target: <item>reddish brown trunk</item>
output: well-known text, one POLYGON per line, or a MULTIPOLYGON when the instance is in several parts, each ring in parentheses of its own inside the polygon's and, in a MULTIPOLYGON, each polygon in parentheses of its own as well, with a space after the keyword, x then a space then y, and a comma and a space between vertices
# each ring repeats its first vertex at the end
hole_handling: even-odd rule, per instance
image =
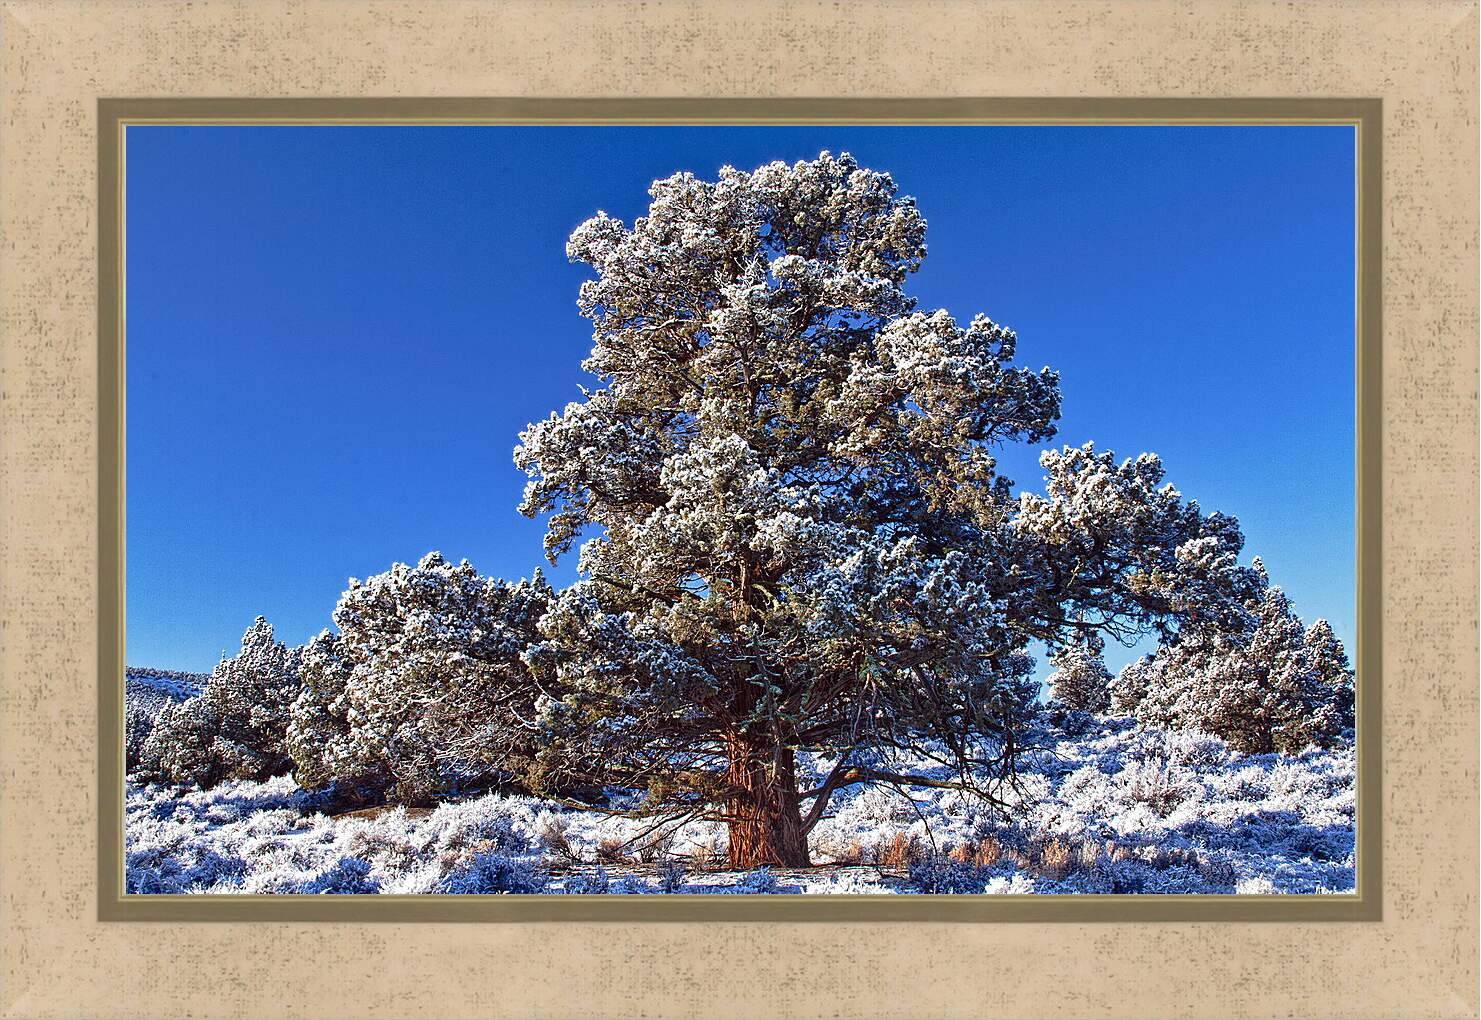
POLYGON ((729 839, 729 863, 732 868, 753 868, 765 865, 792 867, 810 867, 807 844, 802 825, 793 752, 787 748, 777 752, 757 747, 739 738, 730 744, 728 779, 733 792, 727 803, 729 839))

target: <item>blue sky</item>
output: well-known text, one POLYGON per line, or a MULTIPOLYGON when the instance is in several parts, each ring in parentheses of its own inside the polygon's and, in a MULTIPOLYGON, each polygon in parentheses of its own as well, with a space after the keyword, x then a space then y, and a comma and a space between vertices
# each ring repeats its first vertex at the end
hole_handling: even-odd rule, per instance
MULTIPOLYGON (((1307 620, 1326 615, 1350 649, 1353 630, 1353 131, 1339 127, 129 127, 126 141, 127 662, 168 668, 208 670, 260 613, 294 644, 324 628, 343 585, 435 548, 488 574, 522 577, 541 564, 541 525, 514 512, 525 478, 510 461, 518 430, 576 397, 590 333, 574 302, 587 268, 566 263, 563 245, 572 228, 599 208, 628 221, 645 210, 648 182, 684 168, 707 178, 727 162, 741 168, 847 150, 915 196, 928 222, 928 260, 907 285, 926 310, 944 306, 964 322, 980 311, 1018 331, 1020 362, 1060 370, 1065 410, 1056 444, 1091 440, 1124 456, 1155 450, 1184 496, 1239 517, 1249 542, 1307 620)), ((1038 488, 1037 448, 1007 451, 1003 471, 1022 486, 1038 488)), ((573 565, 563 561, 551 579, 569 582, 573 565)))

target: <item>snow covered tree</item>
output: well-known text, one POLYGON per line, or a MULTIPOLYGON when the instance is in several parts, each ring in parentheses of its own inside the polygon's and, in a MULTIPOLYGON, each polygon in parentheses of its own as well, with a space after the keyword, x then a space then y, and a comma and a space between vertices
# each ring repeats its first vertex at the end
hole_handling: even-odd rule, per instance
POLYGON ((125 668, 125 762, 127 772, 134 773, 143 763, 142 755, 145 745, 159 715, 166 706, 181 702, 198 694, 208 678, 204 675, 156 669, 125 668))
POLYGON ((1109 689, 1112 678, 1103 661, 1104 642, 1097 632, 1090 631, 1078 636, 1052 654, 1049 661, 1055 668, 1046 681, 1054 697, 1068 709, 1104 714, 1110 707, 1109 689))
POLYGON ((1304 650, 1307 664, 1314 674, 1314 687, 1329 694, 1337 727, 1352 728, 1355 724, 1355 677, 1345 650, 1326 619, 1320 617, 1305 631, 1304 650))
POLYGON ((413 567, 402 563, 363 582, 353 578, 332 614, 339 634, 321 633, 304 650, 303 687, 293 706, 289 739, 298 781, 308 789, 332 785, 388 790, 393 800, 422 803, 449 789, 503 779, 524 771, 533 752, 535 691, 522 658, 552 593, 541 577, 513 584, 480 576, 466 560, 454 566, 434 551, 413 567))
POLYGON ((350 706, 346 694, 350 684, 350 668, 341 650, 340 637, 325 629, 305 645, 300 664, 300 690, 290 709, 290 722, 286 737, 287 749, 292 760, 295 780, 304 789, 315 790, 337 784, 347 789, 364 789, 368 794, 383 793, 389 781, 384 769, 360 766, 350 739, 350 706))
POLYGON ((1020 746, 1027 642, 1036 637, 1056 645, 1084 625, 1122 638, 1153 626, 1166 635, 1232 618, 1252 586, 1236 521, 1182 502, 1153 456, 1118 464, 1089 445, 1044 454, 1048 493, 1017 497, 995 466, 1000 445, 1050 439, 1060 412, 1057 374, 1015 366, 1016 334, 981 315, 963 326, 946 311, 919 312, 902 286, 925 258, 925 219, 888 176, 824 152, 814 161, 769 164, 749 173, 726 167, 712 183, 683 172, 651 185, 649 212, 629 227, 601 212, 573 232, 567 254, 596 271, 580 290, 579 309, 592 322, 594 346, 584 366, 598 381, 579 401, 523 432, 514 459, 530 476, 521 512, 549 516, 545 546, 552 563, 586 535, 577 563, 583 579, 555 597, 526 659, 546 692, 539 709, 546 743, 529 775, 536 788, 578 783, 646 788, 643 809, 726 821, 733 866, 807 864, 806 835, 844 785, 948 786, 996 799, 1020 746), (836 763, 813 789, 803 789, 794 755, 815 750, 836 763))
POLYGON ((1126 667, 1113 683, 1113 697, 1118 708, 1135 714, 1139 720, 1167 728, 1191 728, 1220 736, 1241 753, 1297 752, 1312 744, 1328 745, 1353 723, 1353 676, 1344 650, 1325 619, 1305 628, 1282 589, 1270 585, 1258 558, 1255 567, 1266 587, 1247 604, 1248 616, 1245 628, 1186 634, 1126 667))
POLYGON ((206 787, 226 779, 265 779, 288 770, 290 764, 285 743, 290 706, 298 691, 298 651, 275 640, 272 626, 260 615, 244 634, 239 654, 216 665, 201 694, 162 709, 140 752, 140 772, 164 779, 206 787))

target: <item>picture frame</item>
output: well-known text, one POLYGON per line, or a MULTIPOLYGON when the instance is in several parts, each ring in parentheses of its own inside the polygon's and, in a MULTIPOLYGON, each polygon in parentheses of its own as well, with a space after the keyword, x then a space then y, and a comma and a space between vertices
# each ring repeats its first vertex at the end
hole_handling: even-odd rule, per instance
MULTIPOLYGON (((1475 1011, 1475 249, 1459 252, 1458 241, 1475 223, 1474 197, 1459 198, 1461 177, 1474 181, 1474 118, 1455 138, 1439 139, 1430 127, 1441 109, 1458 117, 1474 106, 1475 83, 1441 98, 1439 72, 1415 49, 1405 67, 1418 83, 1411 94, 1351 72, 1346 91, 1277 78, 1286 86, 1245 99, 1245 110, 1303 116, 1318 108, 1360 119, 1367 142, 1359 161, 1384 187, 1366 190, 1360 223, 1387 235, 1387 247, 1368 246, 1360 263, 1359 460, 1373 473, 1359 483, 1359 506, 1370 508, 1359 533, 1385 554, 1363 560, 1362 644, 1358 650, 1361 771, 1359 893, 1351 898, 1221 903, 1222 897, 1186 906, 1116 896, 1128 913, 1096 915, 1094 902, 1047 896, 1020 908, 1013 898, 974 912, 969 901, 922 901, 915 915, 848 910, 849 904, 736 898, 719 908, 673 901, 666 918, 649 906, 667 898, 635 898, 617 910, 590 899, 556 924, 543 903, 504 898, 459 904, 435 896, 420 915, 376 916, 389 905, 322 901, 124 903, 109 877, 119 878, 110 790, 118 790, 107 768, 97 768, 98 740, 119 712, 118 688, 98 681, 95 714, 86 698, 94 682, 121 666, 117 621, 120 560, 106 512, 120 464, 109 462, 111 403, 122 378, 105 345, 78 331, 94 284, 110 291, 106 256, 118 250, 110 231, 108 138, 131 117, 314 116, 313 83, 301 95, 269 101, 250 70, 213 100, 198 91, 200 79, 149 61, 182 28, 162 6, 103 13, 135 62, 122 59, 103 89, 61 42, 98 38, 99 28, 38 7, 15 5, 4 16, 16 28, 7 66, 27 69, 23 78, 7 76, 7 96, 20 114, 16 145, 6 154, 3 201, 7 234, 40 246, 42 234, 53 237, 47 260, 63 260, 67 302, 48 301, 34 269, 5 273, 11 308, 34 310, 31 320, 11 318, 4 350, 18 384, 6 432, 20 436, 6 465, 3 515, 17 541, 6 543, 6 589, 22 592, 5 608, 10 633, 5 646, 7 703, 18 708, 3 720, 8 797, 0 845, 6 847, 6 1012, 17 1015, 118 1013, 104 988, 59 988, 54 967, 71 959, 131 990, 124 1007, 140 1016, 162 1012, 277 1014, 251 997, 249 975, 272 962, 289 966, 309 945, 355 975, 353 1008, 366 1016, 431 1008, 415 991, 455 957, 454 946, 513 957, 534 943, 551 957, 517 972, 506 967, 500 995, 460 985, 452 1012, 460 1015, 600 1014, 661 1001, 657 1010, 675 1015, 814 1015, 876 1012, 896 988, 915 994, 900 1015, 1051 1015, 1086 1008, 1105 1015, 1204 1012, 1234 996, 1235 1012, 1257 1015, 1271 1003, 1294 1003, 1310 1015, 1326 1014, 1358 983, 1375 983, 1363 1002, 1346 1003, 1351 1015, 1397 1015, 1419 1004, 1377 986, 1375 972, 1410 983, 1432 975, 1443 994, 1424 1010, 1429 1015, 1469 1015, 1475 1011), (755 969, 840 941, 870 975, 860 988, 833 977, 810 989, 798 973, 786 981, 793 1000, 774 1002, 776 986, 754 986, 755 969), (967 972, 944 963, 1026 944, 1034 964, 1015 964, 1019 984, 1007 989, 976 974, 951 991, 922 988, 923 975, 967 972), (212 998, 210 967, 199 967, 170 989, 146 988, 137 973, 170 954, 214 948, 214 963, 246 982, 212 998), (656 968, 627 990, 614 984, 619 961, 688 958, 736 968, 705 990, 656 968), (1184 937, 1215 978, 1195 989, 1170 983, 1173 975, 1147 979, 1148 963, 1184 937), (49 743, 62 751, 65 790, 44 809, 20 814, 22 791, 39 791, 43 773, 35 751, 49 743), (1101 948, 1114 963, 1111 972, 1090 979, 1097 991, 1057 988, 1051 975, 1075 967, 1072 943, 1101 948), (60 124, 66 147, 52 157, 73 169, 48 181, 50 201, 42 197, 35 155, 21 155, 21 140, 53 138, 60 124), (1270 986, 1256 991, 1235 988, 1227 952, 1248 953, 1270 986), (589 961, 593 944, 597 971, 552 992, 558 960, 589 961), (1453 153, 1448 169, 1418 174, 1407 143, 1453 153), (1420 207, 1442 214, 1429 241, 1416 242, 1420 207), (385 968, 395 938, 415 947, 413 963, 385 968), (92 223, 96 231, 98 278, 86 256, 92 239, 60 224, 92 223), (1450 498, 1424 501, 1412 495, 1423 472, 1450 498), (1448 366, 1448 380, 1414 399, 1427 370, 1448 366), (26 209, 54 207, 69 210, 49 226, 27 217, 26 209), (1465 328, 1425 333, 1437 309, 1465 328), (1421 681, 1419 663, 1430 661, 1454 679, 1421 681), (1379 714, 1379 653, 1389 666, 1381 682, 1391 707, 1379 714), (77 654, 96 622, 96 660, 77 654), (504 924, 406 925, 405 921, 503 921, 504 924), (1406 442, 1426 437, 1425 455, 1405 458, 1406 442), (71 938, 73 947, 48 958, 41 947, 71 938), (1398 606, 1430 607, 1424 626, 1398 606), (1389 955, 1377 967, 1363 955, 1383 944, 1389 955), (1442 759, 1462 766, 1438 775, 1432 764, 1442 759), (668 922, 617 929, 601 922, 668 922), (71 117, 40 115, 54 101, 71 117), (172 77, 165 97, 150 75, 172 77), (88 387, 91 357, 97 358, 96 391, 88 387), (65 847, 44 861, 38 847, 65 847), (183 927, 179 922, 213 920, 228 923, 183 927), (84 469, 95 459, 97 490, 84 469), (31 84, 52 82, 43 99, 31 84), (272 945, 263 940, 275 930, 286 938, 272 945), (1451 255, 1420 259, 1420 249, 1451 255), (96 184, 96 207, 83 182, 96 184), (1416 110, 1434 114, 1423 128, 1416 110), (1320 973, 1317 991, 1302 988, 1320 973)), ((578 99, 584 94, 575 75, 545 97, 506 85, 506 99, 428 99, 417 78, 335 106, 366 117, 405 117, 416 105, 452 117, 587 117, 605 101, 608 116, 700 118, 722 109, 739 119, 777 117, 789 98, 747 99, 677 88, 673 97, 578 99)), ((929 99, 845 97, 789 100, 794 114, 815 122, 858 116, 905 119, 904 112, 939 106, 981 123, 985 117, 1033 119, 1052 107, 1045 99, 1010 97, 1008 72, 929 99)), ((1229 76, 1204 83, 1204 99, 1182 95, 1147 101, 1147 78, 1118 79, 1113 90, 1136 99, 1058 97, 1062 116, 1215 116, 1231 107, 1208 94, 1241 92, 1229 76)), ((533 30, 529 8, 503 3, 421 20, 418 35, 400 44, 416 53, 440 31, 446 40, 472 27, 483 45, 511 54, 505 34, 533 30)), ((295 49, 287 27, 211 4, 191 16, 196 47, 245 31, 269 49, 295 49)), ((1426 45, 1448 44, 1475 70, 1460 41, 1475 12, 1459 5, 1430 14, 1426 45)), ((304 19, 353 33, 387 32, 387 14, 308 6, 304 19)), ((1011 15, 968 5, 976 34, 1018 23, 1031 40, 1053 23, 1048 12, 1011 15)), ((852 45, 879 44, 894 29, 927 34, 923 22, 900 18, 900 8, 872 6, 873 30, 849 37, 852 45)), ((1086 7, 1109 39, 1111 26, 1170 22, 1129 6, 1086 7)), ((343 998, 306 986, 291 995, 290 1011, 315 1016, 343 1011, 343 998)), ((1294 29, 1273 7, 1264 40, 1277 55, 1303 51, 1294 29)), ((1329 9, 1334 32, 1346 39, 1381 30, 1376 10, 1345 21, 1329 9)), ((491 82, 449 70, 441 95, 490 95, 491 82)), ((631 41, 633 30, 615 15, 589 11, 606 37, 631 41)), ((1212 46, 1231 23, 1202 11, 1196 41, 1212 46)), ((117 305, 97 302, 97 337, 117 335, 117 305)), ((522 72, 541 80, 525 57, 498 66, 516 87, 522 72)), ((579 33, 580 18, 544 37, 566 47, 579 33)), ((792 15, 791 25, 835 23, 820 11, 792 15)), ((1051 64, 1068 80, 1077 69, 1066 59, 1051 64)), ((311 48, 300 49, 294 68, 311 66, 311 48)), ((708 38, 720 27, 683 22, 708 38)), ((931 97, 929 62, 919 94, 931 97)))
POLYGON ((1381 690, 1381 361, 1381 101, 1339 99, 938 99, 918 100, 576 99, 103 99, 99 101, 99 561, 99 920, 538 921, 1158 921, 1379 920, 1382 915, 1381 690), (439 126, 684 124, 1135 125, 1327 125, 1354 129, 1356 264, 1354 337, 1356 562, 1357 878, 1352 895, 1161 894, 934 896, 855 895, 754 897, 583 895, 350 895, 306 896, 127 894, 124 883, 124 652, 125 538, 124 353, 126 348, 123 190, 127 128, 154 125, 392 125, 439 126))

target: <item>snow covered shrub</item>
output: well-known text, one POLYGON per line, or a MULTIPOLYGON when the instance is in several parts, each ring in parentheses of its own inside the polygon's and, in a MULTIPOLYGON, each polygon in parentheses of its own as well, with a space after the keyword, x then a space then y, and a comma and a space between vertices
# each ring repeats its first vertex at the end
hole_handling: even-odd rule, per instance
POLYGON ((240 879, 247 867, 245 860, 223 854, 216 847, 193 839, 192 828, 164 819, 131 819, 125 838, 125 892, 142 894, 178 894, 209 888, 240 879))
POLYGON ((1052 837, 1035 845, 1032 863, 1036 871, 1045 878, 1061 879, 1068 875, 1075 863, 1079 850, 1073 843, 1059 837, 1052 837))
POLYGON ((909 863, 906 879, 912 891, 924 894, 970 894, 983 892, 992 874, 985 869, 949 856, 926 854, 909 863))
POLYGON ((658 882, 661 893, 676 894, 682 890, 686 876, 683 866, 677 861, 669 860, 660 867, 658 882))
POLYGON ((604 867, 598 866, 593 872, 572 875, 566 879, 563 888, 567 894, 580 894, 593 895, 608 894, 610 886, 610 881, 608 873, 604 867))
POLYGON ((157 778, 207 787, 226 779, 266 779, 291 767, 285 742, 290 706, 298 690, 299 649, 289 649, 274 639, 272 627, 260 615, 243 636, 241 648, 236 657, 224 660, 212 671, 201 694, 163 708, 139 751, 139 772, 157 778))
POLYGON ((977 839, 959 844, 950 851, 948 855, 952 860, 965 864, 970 864, 980 869, 991 868, 1004 858, 1005 854, 1002 844, 990 834, 977 839))
POLYGON ((530 894, 543 892, 548 884, 548 875, 528 861, 496 852, 486 852, 476 854, 450 871, 437 887, 437 892, 451 894, 530 894))
POLYGON ((1129 763, 1115 778, 1121 788, 1124 800, 1143 805, 1160 818, 1165 818, 1186 801, 1201 796, 1203 788, 1198 776, 1191 770, 1182 765, 1164 760, 1151 759, 1129 763))
POLYGON ((743 874, 731 888, 735 894, 776 894, 788 891, 787 887, 782 887, 766 865, 743 874))
POLYGON ((266 869, 250 876, 243 885, 241 892, 260 894, 358 894, 379 892, 379 884, 371 876, 371 867, 367 862, 353 857, 337 857, 321 863, 304 865, 290 857, 286 860, 270 862, 266 869))
POLYGON ((1297 752, 1310 745, 1330 746, 1353 724, 1353 677, 1344 650, 1324 619, 1306 629, 1282 590, 1270 584, 1257 558, 1254 565, 1266 587, 1247 605, 1248 619, 1240 629, 1189 632, 1125 668, 1112 685, 1112 699, 1119 710, 1133 712, 1140 721, 1165 728, 1193 728, 1217 735, 1243 753, 1297 752))
POLYGON ((569 835, 570 821, 563 815, 545 811, 537 820, 536 831, 541 847, 555 859, 568 863, 579 863, 581 859, 580 851, 571 843, 569 835))
POLYGON ((455 566, 433 551, 412 567, 401 563, 363 582, 353 578, 332 614, 339 635, 322 634, 305 650, 306 681, 293 709, 289 744, 300 781, 311 788, 334 783, 387 789, 394 801, 424 804, 449 791, 503 781, 523 772, 537 745, 533 724, 536 690, 521 659, 552 594, 538 571, 532 580, 514 583, 480 577, 466 560, 455 566))
POLYGON ((501 851, 522 854, 530 852, 534 847, 533 813, 527 800, 489 795, 474 800, 440 805, 424 819, 420 828, 431 847, 438 853, 459 852, 472 848, 491 847, 501 851))
POLYGON ((1055 699, 1069 709, 1100 714, 1108 711, 1110 706, 1109 688, 1111 676, 1102 659, 1104 640, 1093 631, 1087 631, 1084 635, 1058 649, 1049 660, 1054 669, 1046 681, 1055 699))

